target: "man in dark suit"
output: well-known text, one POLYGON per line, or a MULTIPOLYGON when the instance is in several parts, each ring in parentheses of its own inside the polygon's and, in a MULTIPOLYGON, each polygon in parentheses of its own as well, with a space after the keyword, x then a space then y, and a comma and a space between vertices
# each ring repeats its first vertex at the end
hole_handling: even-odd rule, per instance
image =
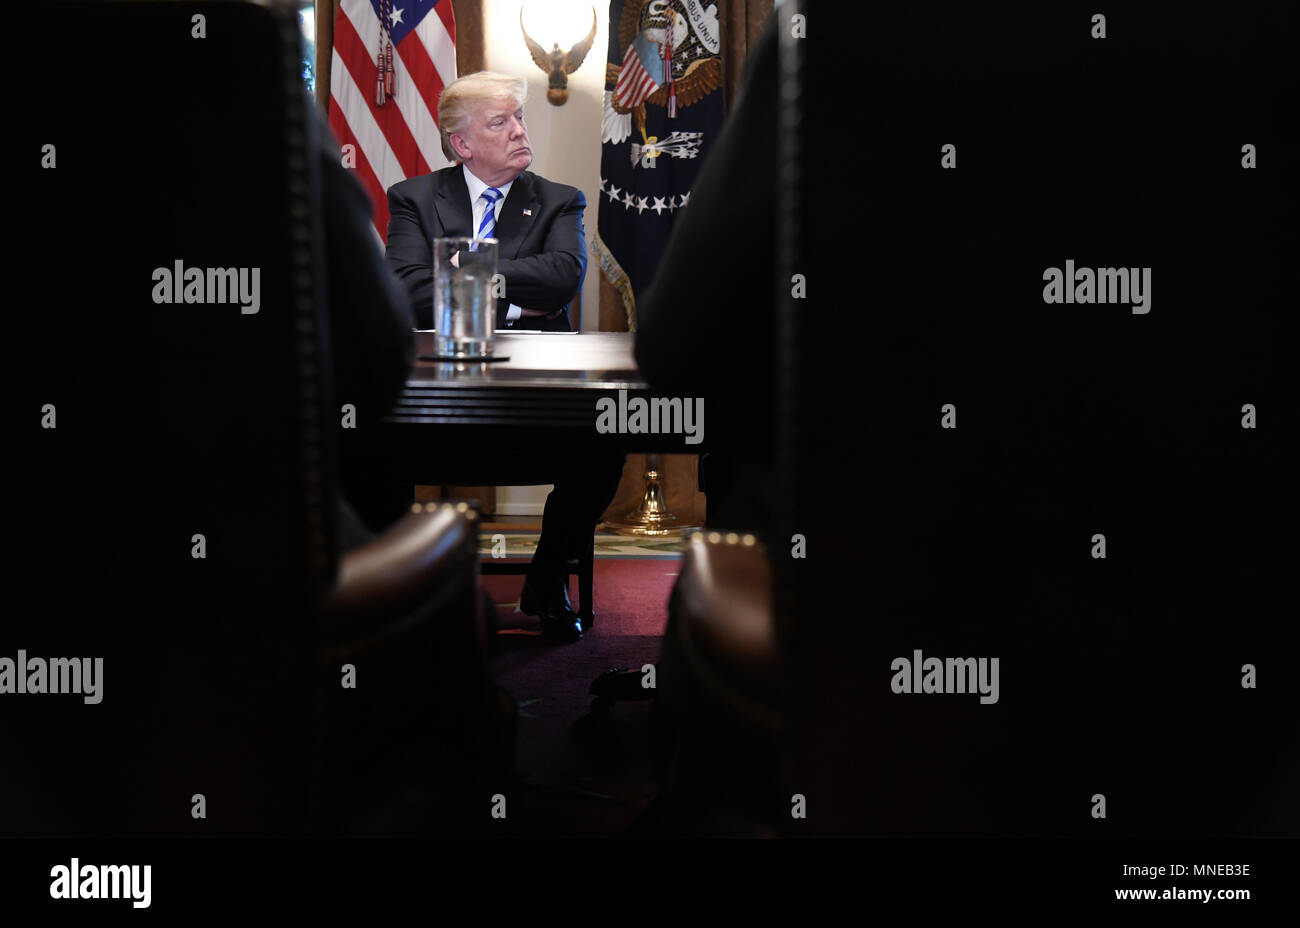
POLYGON ((506 296, 497 301, 496 327, 569 332, 568 305, 583 283, 587 261, 583 223, 586 198, 578 188, 552 182, 525 170, 533 161, 523 114, 524 81, 480 71, 457 80, 445 89, 438 104, 444 154, 461 164, 395 184, 388 192, 390 219, 386 257, 395 274, 408 286, 420 328, 432 328, 433 293, 432 242, 437 237, 471 236, 484 230, 498 240, 499 272, 506 278, 506 296))
MULTIPOLYGON (((582 286, 587 262, 583 223, 586 196, 577 188, 552 182, 526 170, 533 160, 523 113, 526 82, 490 72, 476 72, 450 83, 439 98, 439 121, 443 151, 457 165, 395 184, 388 192, 390 214, 386 258, 410 293, 419 327, 432 328, 433 279, 432 250, 435 237, 472 236, 498 239, 498 271, 504 276, 506 296, 498 300, 496 328, 570 332, 569 303, 582 286)), ((541 617, 543 632, 552 639, 572 641, 582 637, 583 625, 568 599, 564 562, 589 544, 595 525, 615 495, 622 472, 622 456, 599 456, 575 462, 549 448, 535 461, 551 471, 555 485, 546 502, 542 532, 521 596, 521 611, 541 617)))

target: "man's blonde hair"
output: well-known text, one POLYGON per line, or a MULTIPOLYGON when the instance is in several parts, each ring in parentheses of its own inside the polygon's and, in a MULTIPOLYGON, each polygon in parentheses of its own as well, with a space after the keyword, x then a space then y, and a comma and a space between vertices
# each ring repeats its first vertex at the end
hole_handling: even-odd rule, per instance
POLYGON ((444 89, 438 100, 438 118, 442 149, 447 158, 454 163, 460 160, 450 141, 450 134, 464 132, 470 121, 470 111, 475 103, 511 98, 521 106, 526 102, 527 84, 525 80, 490 71, 480 71, 466 75, 455 80, 444 89))

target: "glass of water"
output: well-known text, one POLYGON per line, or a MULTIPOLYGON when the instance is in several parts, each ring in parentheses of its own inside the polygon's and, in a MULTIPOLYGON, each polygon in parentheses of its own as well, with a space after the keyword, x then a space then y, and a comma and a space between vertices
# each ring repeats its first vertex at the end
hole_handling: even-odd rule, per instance
POLYGON ((497 272, 497 240, 462 237, 435 238, 433 259, 435 351, 441 357, 470 358, 492 356, 495 315, 494 278, 497 272))

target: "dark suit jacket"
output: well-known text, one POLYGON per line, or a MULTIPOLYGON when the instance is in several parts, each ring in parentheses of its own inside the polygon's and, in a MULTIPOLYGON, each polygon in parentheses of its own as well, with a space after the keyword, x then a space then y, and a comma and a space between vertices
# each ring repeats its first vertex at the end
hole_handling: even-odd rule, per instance
POLYGON ((774 457, 776 262, 775 194, 779 177, 776 145, 754 143, 770 131, 777 105, 778 51, 776 17, 772 17, 748 58, 743 87, 697 177, 688 207, 679 213, 651 286, 638 298, 635 354, 639 367, 657 395, 704 397, 711 447, 701 468, 708 500, 708 527, 767 532, 772 496, 768 470, 774 457))
POLYGON ((373 478, 357 461, 349 442, 365 434, 393 406, 401 392, 415 356, 414 322, 407 297, 385 264, 371 228, 371 206, 365 191, 351 173, 341 165, 338 147, 322 118, 309 124, 322 178, 322 214, 327 273, 327 301, 330 348, 336 403, 355 406, 358 428, 344 435, 341 451, 340 494, 337 507, 339 548, 345 552, 367 541, 371 534, 355 511, 359 508, 377 530, 402 513, 396 508, 381 514, 366 496, 373 478))
MULTIPOLYGON (((507 297, 497 300, 496 326, 503 329, 510 304, 541 311, 564 310, 567 317, 569 303, 582 286, 587 262, 583 216, 587 200, 579 189, 550 181, 526 170, 516 179, 500 209, 495 235, 499 243, 499 272, 505 276, 507 297)), ((435 237, 472 236, 472 208, 461 164, 397 183, 387 191, 390 213, 386 257, 391 268, 408 289, 419 328, 433 328, 432 242, 435 237)))

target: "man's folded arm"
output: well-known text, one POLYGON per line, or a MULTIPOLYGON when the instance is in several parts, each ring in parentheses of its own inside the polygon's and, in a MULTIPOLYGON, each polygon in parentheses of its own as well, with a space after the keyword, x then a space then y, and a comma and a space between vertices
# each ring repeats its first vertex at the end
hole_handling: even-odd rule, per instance
POLYGON ((433 328, 432 311, 433 291, 432 246, 420 222, 414 203, 391 188, 387 193, 390 216, 385 257, 394 274, 404 285, 410 297, 417 327, 423 329, 433 328))
POLYGON ((586 272, 587 252, 584 237, 583 216, 587 201, 582 191, 575 191, 575 195, 558 214, 548 230, 542 253, 524 258, 499 260, 498 269, 506 281, 506 298, 509 303, 533 310, 550 311, 561 309, 571 301, 581 287, 586 272))

